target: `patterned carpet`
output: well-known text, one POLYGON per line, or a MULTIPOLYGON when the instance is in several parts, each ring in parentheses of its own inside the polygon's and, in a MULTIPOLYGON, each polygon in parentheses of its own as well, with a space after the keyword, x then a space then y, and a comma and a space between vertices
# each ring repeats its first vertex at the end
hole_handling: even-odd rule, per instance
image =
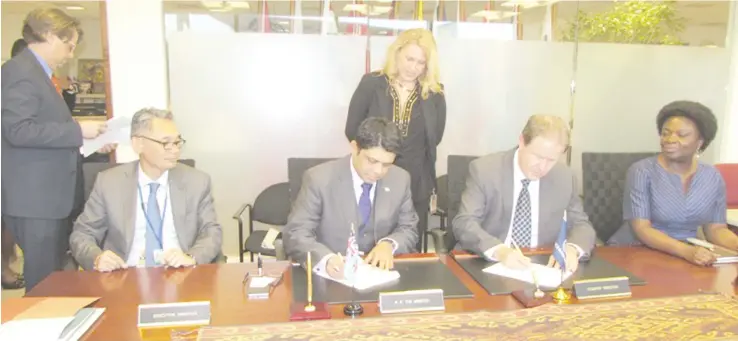
POLYGON ((201 329, 197 341, 239 341, 302 340, 319 341, 370 340, 382 341, 389 340, 444 340, 448 341, 485 340, 588 340, 738 340, 738 300, 718 295, 698 295, 692 296, 645 300, 634 300, 606 303, 564 306, 546 305, 537 308, 498 313, 482 312, 455 314, 410 315, 352 320, 341 319, 320 321, 225 327, 206 327, 201 329))

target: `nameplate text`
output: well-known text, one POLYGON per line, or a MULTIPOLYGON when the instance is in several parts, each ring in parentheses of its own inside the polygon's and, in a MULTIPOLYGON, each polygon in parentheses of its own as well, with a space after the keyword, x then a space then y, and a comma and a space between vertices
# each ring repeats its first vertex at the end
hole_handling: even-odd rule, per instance
POLYGON ((442 289, 432 289, 428 290, 420 290, 396 292, 384 292, 379 294, 379 309, 381 313, 395 313, 412 312, 435 311, 441 311, 445 310, 444 298, 442 289))
POLYGON ((586 299, 602 298, 625 297, 631 296, 631 291, 628 277, 623 276, 621 277, 616 277, 582 280, 574 281, 574 290, 577 298, 581 300, 586 299))
POLYGON ((211 307, 209 301, 200 301, 198 302, 168 303, 160 304, 145 304, 139 305, 138 314, 138 328, 153 328, 167 326, 186 326, 207 325, 210 323, 211 307))

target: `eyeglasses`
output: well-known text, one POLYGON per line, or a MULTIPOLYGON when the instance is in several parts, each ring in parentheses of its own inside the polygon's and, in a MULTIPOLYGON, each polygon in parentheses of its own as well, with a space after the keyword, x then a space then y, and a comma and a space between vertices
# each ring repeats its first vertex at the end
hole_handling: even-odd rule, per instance
POLYGON ((146 136, 138 135, 136 136, 159 144, 165 149, 168 150, 172 149, 173 147, 182 148, 186 141, 183 139, 179 139, 175 141, 170 142, 157 140, 146 136))

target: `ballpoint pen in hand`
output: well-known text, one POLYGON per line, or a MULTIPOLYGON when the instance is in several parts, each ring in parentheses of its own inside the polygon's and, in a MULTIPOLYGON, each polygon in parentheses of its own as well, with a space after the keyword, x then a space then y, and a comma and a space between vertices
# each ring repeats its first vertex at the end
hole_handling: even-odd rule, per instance
MULTIPOLYGON (((545 295, 543 291, 541 291, 538 282, 536 274, 534 268, 533 270, 532 266, 530 270, 532 275, 533 281, 534 286, 535 285, 536 289, 534 293, 534 297, 538 298, 542 298, 545 295)), ((522 256, 524 256, 521 250, 514 240, 512 239, 511 238, 511 243, 517 252, 522 256)))

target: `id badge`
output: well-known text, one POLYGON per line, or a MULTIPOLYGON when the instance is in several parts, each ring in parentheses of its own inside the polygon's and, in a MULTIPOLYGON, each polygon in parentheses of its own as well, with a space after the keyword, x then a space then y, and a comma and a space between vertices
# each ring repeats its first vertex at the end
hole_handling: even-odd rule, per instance
POLYGON ((435 189, 433 189, 433 191, 430 197, 429 204, 429 210, 431 214, 435 214, 437 211, 437 195, 435 191, 435 189))
POLYGON ((160 265, 164 264, 163 254, 164 254, 162 249, 158 249, 153 251, 154 259, 154 261, 156 265, 160 265))

